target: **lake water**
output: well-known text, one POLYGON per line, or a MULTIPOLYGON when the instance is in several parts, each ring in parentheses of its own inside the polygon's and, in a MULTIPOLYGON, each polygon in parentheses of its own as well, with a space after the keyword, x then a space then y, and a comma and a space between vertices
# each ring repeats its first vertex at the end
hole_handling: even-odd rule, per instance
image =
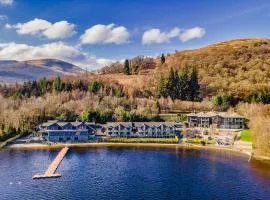
POLYGON ((270 199, 270 167, 256 163, 248 163, 246 156, 238 155, 227 152, 217 152, 202 150, 172 149, 153 149, 131 148, 98 148, 94 149, 71 149, 66 156, 57 171, 62 174, 61 178, 56 179, 36 180, 32 180, 32 177, 35 173, 44 172, 56 155, 58 151, 46 150, 25 151, 11 150, 0 150, 0 200, 22 200, 26 199, 37 200, 47 199, 60 200, 70 199, 111 200, 130 199, 128 200, 141 199, 165 200, 174 199, 238 199, 270 199))

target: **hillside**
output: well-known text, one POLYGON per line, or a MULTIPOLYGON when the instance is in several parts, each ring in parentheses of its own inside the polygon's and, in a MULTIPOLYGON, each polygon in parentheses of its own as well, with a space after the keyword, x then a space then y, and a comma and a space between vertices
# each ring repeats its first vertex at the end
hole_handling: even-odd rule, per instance
MULTIPOLYGON (((123 69, 123 64, 119 62, 115 63, 100 70, 100 73, 96 75, 90 75, 90 79, 98 78, 107 82, 118 82, 130 96, 139 97, 149 97, 155 95, 158 82, 162 73, 165 77, 171 68, 180 71, 186 67, 190 69, 195 66, 198 70, 199 80, 201 87, 201 95, 204 99, 216 95, 231 95, 245 99, 249 99, 255 96, 270 95, 270 40, 266 39, 239 39, 218 43, 194 50, 176 51, 173 53, 165 55, 166 62, 162 64, 159 57, 153 58, 138 56, 130 60, 131 75, 125 75, 122 73, 123 69)), ((58 60, 48 59, 42 60, 33 60, 21 62, 12 60, 0 61, 0 82, 19 82, 36 79, 45 76, 66 75, 82 75, 83 69, 69 63, 58 60)), ((85 79, 85 76, 77 76, 77 79, 85 79)))
MULTIPOLYGON (((263 93, 270 93, 270 40, 266 39, 238 39, 240 40, 235 40, 223 42, 192 50, 178 51, 174 53, 166 55, 166 62, 161 65, 160 62, 160 58, 152 59, 152 61, 148 58, 143 58, 148 61, 142 61, 138 62, 138 58, 130 60, 131 66, 131 71, 138 76, 136 82, 139 83, 130 87, 143 88, 151 92, 157 83, 157 78, 162 74, 167 74, 170 68, 180 70, 186 67, 190 68, 196 66, 199 73, 199 78, 201 86, 201 90, 203 97, 219 94, 231 94, 235 96, 248 96, 259 91, 263 93)), ((119 81, 120 82, 129 83, 128 79, 126 75, 119 75, 121 65, 117 64, 114 64, 110 67, 104 68, 101 72, 107 76, 109 73, 113 77, 117 76, 119 81)), ((133 81, 134 82, 134 76, 131 76, 133 81)))
POLYGON ((241 40, 233 40, 212 45, 199 49, 194 50, 177 52, 168 56, 166 62, 168 68, 172 67, 177 69, 182 68, 185 66, 196 66, 199 72, 200 80, 201 84, 205 87, 203 92, 208 93, 229 93, 237 95, 243 95, 257 91, 258 89, 270 93, 270 40, 252 39, 243 39, 241 40))
POLYGON ((50 59, 43 59, 39 60, 32 60, 24 61, 4 60, 0 61, 0 82, 8 83, 13 82, 21 82, 30 80, 34 80, 45 76, 47 77, 59 75, 61 76, 66 75, 77 75, 83 73, 82 69, 74 65, 60 60, 50 59))

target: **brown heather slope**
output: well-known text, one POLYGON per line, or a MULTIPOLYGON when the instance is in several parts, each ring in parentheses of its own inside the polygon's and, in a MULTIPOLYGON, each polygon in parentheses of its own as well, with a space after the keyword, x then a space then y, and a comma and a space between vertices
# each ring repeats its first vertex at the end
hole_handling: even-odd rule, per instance
POLYGON ((201 84, 206 87, 204 91, 209 94, 218 93, 229 93, 241 96, 245 96, 257 90, 262 90, 269 93, 270 91, 270 40, 262 39, 243 39, 239 40, 234 40, 220 43, 194 50, 177 52, 168 56, 166 62, 168 68, 172 67, 178 69, 188 66, 196 66, 199 72, 200 80, 201 84))
POLYGON ((239 96, 244 98, 259 91, 263 93, 270 93, 270 40, 266 39, 239 39, 218 43, 201 48, 192 50, 178 51, 174 53, 166 55, 166 63, 161 66, 159 58, 155 59, 155 68, 152 64, 148 70, 147 66, 141 66, 142 70, 136 73, 138 75, 128 76, 119 73, 119 67, 114 70, 109 70, 106 74, 107 78, 117 79, 121 83, 127 84, 128 87, 139 89, 143 89, 148 93, 153 92, 158 80, 157 78, 162 74, 166 74, 172 68, 180 70, 186 67, 190 68, 196 66, 199 72, 202 93, 204 97, 219 94, 231 94, 235 96, 239 96))

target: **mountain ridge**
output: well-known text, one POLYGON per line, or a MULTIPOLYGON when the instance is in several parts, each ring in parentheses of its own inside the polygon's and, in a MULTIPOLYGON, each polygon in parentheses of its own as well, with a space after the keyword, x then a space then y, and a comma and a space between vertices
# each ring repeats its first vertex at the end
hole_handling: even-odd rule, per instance
POLYGON ((62 76, 68 75, 75 76, 82 74, 85 71, 79 67, 75 65, 61 60, 55 59, 38 59, 34 60, 19 61, 13 60, 0 60, 0 82, 5 83, 21 82, 38 79, 43 77, 62 76))

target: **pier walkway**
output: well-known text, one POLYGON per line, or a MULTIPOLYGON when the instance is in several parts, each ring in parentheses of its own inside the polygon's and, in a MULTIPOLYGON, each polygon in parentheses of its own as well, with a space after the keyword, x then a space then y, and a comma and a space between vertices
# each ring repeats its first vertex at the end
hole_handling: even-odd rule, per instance
POLYGON ((57 169, 64 157, 68 151, 69 149, 68 147, 64 147, 58 154, 54 160, 49 166, 45 173, 43 174, 37 174, 33 176, 33 179, 39 179, 50 178, 54 178, 61 177, 61 174, 59 173, 55 173, 57 169))

